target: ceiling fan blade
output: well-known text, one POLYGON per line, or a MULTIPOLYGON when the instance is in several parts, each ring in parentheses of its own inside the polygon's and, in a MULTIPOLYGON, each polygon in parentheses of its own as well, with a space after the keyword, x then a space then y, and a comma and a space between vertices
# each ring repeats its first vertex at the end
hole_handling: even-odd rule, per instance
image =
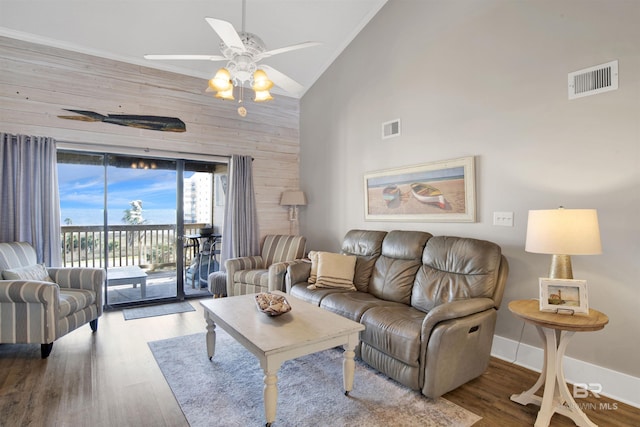
POLYGON ((277 70, 267 65, 262 65, 262 64, 257 67, 263 69, 274 84, 280 87, 291 94, 298 95, 302 94, 305 88, 300 84, 294 80, 277 70))
POLYGON ((229 47, 233 49, 237 49, 242 52, 246 51, 245 47, 240 37, 235 29, 232 24, 226 21, 218 19, 207 17, 205 19, 225 44, 229 47))
POLYGON ((228 60, 224 56, 216 55, 195 55, 185 54, 187 55, 180 54, 174 55, 172 54, 168 55, 148 54, 143 57, 149 60, 202 60, 217 61, 228 60))
POLYGON ((261 55, 262 58, 264 58, 283 53, 290 51, 311 47, 323 44, 319 42, 308 41, 303 43, 302 43, 271 50, 263 52, 261 55))

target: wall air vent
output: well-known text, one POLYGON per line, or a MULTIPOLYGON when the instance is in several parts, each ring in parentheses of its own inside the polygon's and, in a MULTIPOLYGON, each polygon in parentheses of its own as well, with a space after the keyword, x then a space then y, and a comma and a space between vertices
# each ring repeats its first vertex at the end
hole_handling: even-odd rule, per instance
POLYGON ((400 135, 400 119, 396 119, 391 121, 383 123, 382 126, 382 139, 386 139, 400 135))
POLYGON ((568 95, 569 99, 574 99, 597 94, 618 89, 618 60, 585 69, 573 72, 568 74, 568 95))

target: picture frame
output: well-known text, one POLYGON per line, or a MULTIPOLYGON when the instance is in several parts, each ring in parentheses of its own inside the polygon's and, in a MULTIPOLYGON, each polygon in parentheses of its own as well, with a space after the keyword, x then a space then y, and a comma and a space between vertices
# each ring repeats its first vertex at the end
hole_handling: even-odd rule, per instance
POLYGON ((461 158, 427 163, 398 168, 375 171, 364 174, 364 204, 366 221, 465 222, 476 222, 475 171, 475 157, 470 156, 461 158))
POLYGON ((540 292, 540 310, 569 314, 580 313, 589 314, 588 302, 587 285, 586 280, 539 278, 540 292))

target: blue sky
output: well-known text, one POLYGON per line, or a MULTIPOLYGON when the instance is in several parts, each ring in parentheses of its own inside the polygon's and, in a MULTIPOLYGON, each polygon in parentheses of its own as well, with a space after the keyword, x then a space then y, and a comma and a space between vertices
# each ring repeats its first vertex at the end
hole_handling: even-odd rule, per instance
MULTIPOLYGON (((108 209, 114 216, 120 218, 123 211, 130 208, 130 200, 143 200, 143 211, 164 209, 176 210, 176 172, 168 170, 150 170, 108 167, 108 173, 109 187, 108 209)), ((63 211, 70 209, 102 210, 104 197, 103 166, 68 164, 58 164, 58 176, 60 192, 60 204, 63 211)))

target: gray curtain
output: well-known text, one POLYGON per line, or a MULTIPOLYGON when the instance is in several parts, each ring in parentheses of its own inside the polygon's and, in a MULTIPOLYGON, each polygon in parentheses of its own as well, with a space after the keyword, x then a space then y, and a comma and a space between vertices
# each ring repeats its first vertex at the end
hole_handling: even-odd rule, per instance
POLYGON ((254 191, 252 164, 252 157, 233 155, 229 161, 228 184, 225 206, 225 213, 222 237, 221 262, 223 269, 225 260, 239 257, 259 255, 259 235, 256 203, 254 191))
POLYGON ((49 266, 56 267, 61 265, 61 236, 56 151, 55 140, 51 138, 0 133, 0 242, 24 241, 29 243, 35 248, 39 261, 49 266))

